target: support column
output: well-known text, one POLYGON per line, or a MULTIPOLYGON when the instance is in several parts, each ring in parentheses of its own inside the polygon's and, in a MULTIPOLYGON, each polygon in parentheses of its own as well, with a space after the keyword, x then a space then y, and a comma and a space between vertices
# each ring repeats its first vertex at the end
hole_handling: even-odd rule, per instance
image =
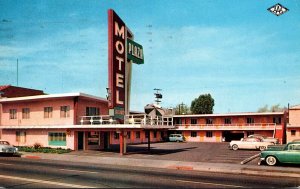
POLYGON ((148 152, 150 152, 150 130, 147 130, 148 134, 148 152))
POLYGON ((120 143, 120 155, 124 155, 124 135, 122 130, 120 133, 119 139, 120 143))

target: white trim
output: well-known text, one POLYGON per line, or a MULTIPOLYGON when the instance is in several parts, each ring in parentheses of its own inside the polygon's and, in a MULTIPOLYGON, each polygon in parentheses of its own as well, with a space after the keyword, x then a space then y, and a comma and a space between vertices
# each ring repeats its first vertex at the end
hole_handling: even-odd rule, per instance
POLYGON ((84 97, 93 99, 103 101, 107 101, 107 99, 90 95, 83 93, 78 92, 76 93, 68 93, 58 94, 40 95, 30 96, 20 97, 8 98, 4 98, 0 99, 0 103, 5 102, 25 101, 30 100, 46 99, 51 98, 55 98, 72 97, 84 97))
POLYGON ((199 117, 214 117, 231 116, 248 116, 265 115, 284 115, 284 112, 261 112, 263 113, 254 112, 248 113, 250 112, 246 113, 233 113, 217 114, 198 114, 182 115, 175 115, 172 117, 182 118, 199 117))
POLYGON ((0 126, 1 129, 137 129, 170 129, 175 128, 174 126, 160 125, 151 125, 131 124, 108 124, 106 125, 47 125, 37 126, 33 125, 27 126, 19 126, 15 125, 11 126, 0 126))

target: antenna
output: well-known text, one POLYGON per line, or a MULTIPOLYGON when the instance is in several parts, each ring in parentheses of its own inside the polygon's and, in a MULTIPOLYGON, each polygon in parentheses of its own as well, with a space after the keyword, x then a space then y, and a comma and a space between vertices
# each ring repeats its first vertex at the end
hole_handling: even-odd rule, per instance
POLYGON ((162 95, 159 91, 163 90, 161 89, 160 89, 154 88, 156 89, 152 89, 156 91, 156 93, 154 93, 156 100, 155 101, 157 105, 162 101, 159 99, 162 99, 162 95))

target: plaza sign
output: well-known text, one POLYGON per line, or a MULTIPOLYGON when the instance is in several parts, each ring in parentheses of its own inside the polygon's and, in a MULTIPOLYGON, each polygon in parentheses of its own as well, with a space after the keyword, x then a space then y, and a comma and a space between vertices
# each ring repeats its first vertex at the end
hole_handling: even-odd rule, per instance
POLYGON ((133 41, 128 38, 127 39, 127 59, 131 60, 135 63, 138 64, 143 64, 144 62, 143 48, 142 45, 139 44, 133 41))

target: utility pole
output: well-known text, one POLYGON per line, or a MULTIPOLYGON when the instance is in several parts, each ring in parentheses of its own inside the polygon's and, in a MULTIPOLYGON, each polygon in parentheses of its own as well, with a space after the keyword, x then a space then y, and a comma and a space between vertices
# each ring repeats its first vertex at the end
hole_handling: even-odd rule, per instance
POLYGON ((179 114, 182 114, 181 109, 183 110, 185 104, 182 102, 183 103, 179 104, 179 114))
POLYGON ((18 83, 18 71, 19 73, 18 66, 18 58, 17 60, 17 86, 19 86, 18 83))

